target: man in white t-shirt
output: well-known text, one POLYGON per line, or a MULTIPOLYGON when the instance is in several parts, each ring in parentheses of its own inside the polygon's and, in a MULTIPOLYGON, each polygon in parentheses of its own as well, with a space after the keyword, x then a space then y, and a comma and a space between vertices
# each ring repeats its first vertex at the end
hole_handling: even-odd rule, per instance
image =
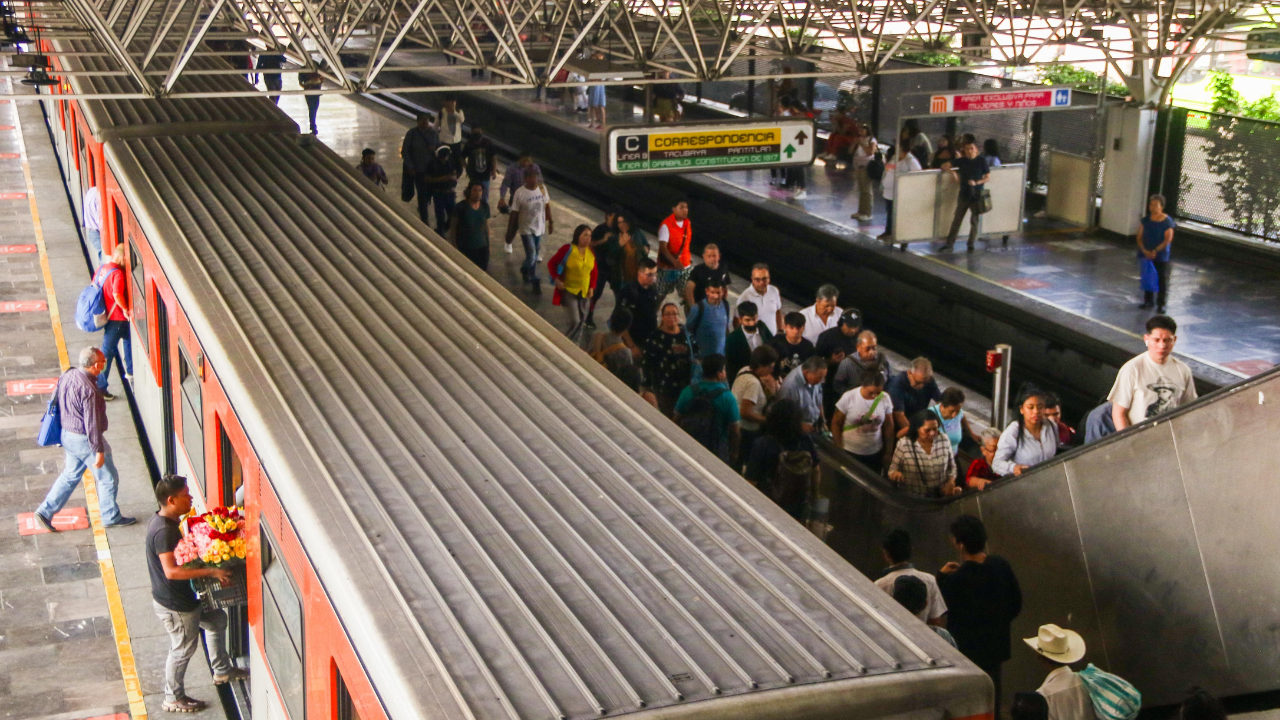
POLYGON ((814 304, 800 311, 806 321, 803 337, 816 345, 818 338, 823 332, 837 326, 843 310, 837 306, 838 300, 838 288, 830 284, 824 284, 818 289, 814 304))
POLYGON ((1144 337, 1147 351, 1125 363, 1121 368, 1108 398, 1113 405, 1112 417, 1117 431, 1159 415, 1198 398, 1192 373, 1186 364, 1172 356, 1176 340, 1176 322, 1168 316, 1156 315, 1148 320, 1144 337))
POLYGON ((877 474, 891 461, 895 440, 893 413, 893 403, 888 393, 884 392, 884 377, 877 369, 863 370, 859 378, 860 386, 846 392, 836 404, 831 426, 833 442, 850 453, 861 463, 877 474))
POLYGON ((510 218, 506 237, 509 244, 516 231, 520 234, 526 256, 521 268, 522 277, 525 283, 531 283, 534 293, 541 293, 537 269, 541 242, 544 235, 555 231, 550 208, 549 195, 539 172, 530 170, 525 173, 522 186, 515 191, 510 208, 510 218))
POLYGON ((783 324, 782 301, 778 289, 771 285, 771 278, 769 266, 764 263, 757 263, 752 267, 750 280, 752 285, 738 296, 737 305, 749 301, 756 305, 759 321, 764 323, 771 335, 777 335, 783 324))
POLYGON ((921 620, 931 625, 942 626, 948 609, 938 587, 936 579, 933 575, 917 570, 910 561, 912 553, 912 542, 909 534, 904 529, 895 529, 887 536, 882 545, 883 556, 889 565, 879 579, 875 581, 876 587, 893 596, 895 582, 899 576, 907 575, 919 578, 926 585, 928 602, 924 609, 917 614, 921 620))

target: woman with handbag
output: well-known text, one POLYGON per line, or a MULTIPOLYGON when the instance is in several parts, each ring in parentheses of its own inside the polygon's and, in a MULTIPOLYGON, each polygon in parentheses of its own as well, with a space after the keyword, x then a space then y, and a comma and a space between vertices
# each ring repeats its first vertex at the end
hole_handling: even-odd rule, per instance
POLYGON ((659 410, 665 415, 671 416, 680 393, 690 385, 692 374, 692 345, 683 326, 679 323, 680 311, 675 303, 667 303, 661 308, 659 325, 656 331, 649 333, 643 344, 643 358, 646 384, 657 397, 659 410))
POLYGON ((597 268, 595 254, 590 248, 592 229, 588 224, 581 224, 575 229, 572 242, 562 246, 547 264, 555 287, 551 304, 564 307, 568 315, 569 327, 566 336, 575 343, 580 341, 587 314, 587 308, 597 282, 597 268))
POLYGON ((1148 214, 1142 218, 1136 238, 1141 275, 1141 289, 1144 293, 1144 301, 1139 307, 1146 310, 1155 307, 1157 314, 1165 314, 1170 274, 1170 249, 1176 225, 1175 221, 1164 212, 1165 197, 1157 194, 1150 197, 1148 203, 1148 214))
POLYGON ((956 485, 957 467, 949 440, 940 430, 937 415, 923 411, 909 418, 910 425, 907 434, 898 440, 888 474, 889 479, 900 485, 909 493, 926 497, 943 497, 960 494, 962 490, 956 485))

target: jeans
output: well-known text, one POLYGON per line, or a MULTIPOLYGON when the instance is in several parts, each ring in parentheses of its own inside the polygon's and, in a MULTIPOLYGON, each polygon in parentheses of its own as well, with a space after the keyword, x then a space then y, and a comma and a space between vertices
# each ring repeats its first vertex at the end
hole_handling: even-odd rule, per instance
MULTIPOLYGON (((51 518, 63 508, 81 480, 86 469, 90 468, 95 458, 87 436, 64 430, 61 436, 62 445, 65 452, 65 467, 63 472, 54 482, 48 493, 36 512, 46 518, 51 518)), ((92 470, 96 484, 102 523, 110 526, 122 518, 116 501, 118 476, 109 444, 104 441, 105 457, 103 467, 92 470)))
POLYGON ((85 235, 86 240, 89 246, 89 256, 95 270, 102 264, 102 258, 101 235, 100 230, 86 228, 85 235))
POLYGON ((186 697, 184 683, 187 666, 198 648, 200 629, 204 630, 207 645, 212 656, 211 667, 215 676, 226 676, 233 667, 225 648, 225 638, 228 621, 225 612, 221 610, 206 610, 201 608, 187 612, 174 611, 161 605, 153 600, 153 609, 169 636, 170 644, 165 667, 165 702, 174 702, 186 697))
POLYGON ((455 191, 451 189, 446 191, 437 191, 430 194, 434 207, 436 222, 436 231, 442 236, 448 233, 452 211, 456 202, 455 191))
POLYGON ((1166 308, 1171 269, 1171 265, 1170 261, 1164 261, 1156 260, 1152 262, 1157 270, 1159 293, 1145 292, 1144 300, 1146 304, 1152 303, 1154 295, 1155 303, 1158 309, 1162 311, 1166 308))
POLYGON ((590 297, 576 295, 566 292, 561 292, 561 303, 566 312, 569 326, 566 335, 570 340, 580 345, 590 297))
POLYGON ((113 359, 124 369, 124 374, 132 375, 131 334, 128 321, 121 320, 115 321, 108 320, 104 329, 104 339, 102 349, 105 355, 106 364, 102 372, 98 375, 97 382, 98 387, 104 391, 108 388, 110 371, 113 359), (123 356, 118 349, 122 340, 124 345, 123 356))
POLYGON ((313 134, 318 134, 316 120, 320 99, 320 95, 306 95, 305 97, 308 110, 308 115, 310 128, 313 134))
MULTIPOLYGON (((267 91, 280 91, 283 87, 283 80, 281 74, 267 74, 263 73, 263 79, 264 85, 267 91)), ((280 97, 279 95, 272 95, 271 100, 278 105, 280 97)))
POLYGON ((537 257, 540 247, 542 236, 530 234, 526 235, 522 233, 521 238, 526 257, 521 267, 521 271, 526 281, 533 282, 538 282, 538 261, 537 257))
POLYGON ((957 201, 956 209, 950 229, 946 239, 946 244, 951 246, 955 242, 966 212, 970 212, 970 229, 967 243, 972 247, 978 236, 978 232, 980 213, 980 198, 969 199, 961 198, 957 201))

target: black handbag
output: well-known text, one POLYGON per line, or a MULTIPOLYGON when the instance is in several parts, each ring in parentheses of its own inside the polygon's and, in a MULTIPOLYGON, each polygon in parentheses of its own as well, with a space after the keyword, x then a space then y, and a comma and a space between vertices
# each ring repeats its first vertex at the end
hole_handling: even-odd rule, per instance
POLYGON ((401 197, 403 202, 409 202, 414 198, 415 190, 414 174, 407 166, 403 168, 401 188, 401 197))
POLYGON ((979 203, 979 214, 984 214, 990 212, 993 207, 992 199, 990 191, 984 187, 980 192, 979 203))

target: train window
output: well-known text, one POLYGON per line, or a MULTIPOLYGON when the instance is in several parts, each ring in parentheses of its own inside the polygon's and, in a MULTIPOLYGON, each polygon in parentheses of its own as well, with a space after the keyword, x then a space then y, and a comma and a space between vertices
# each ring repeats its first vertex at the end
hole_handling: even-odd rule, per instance
POLYGON ((112 206, 114 211, 115 227, 115 244, 121 244, 125 242, 124 221, 122 212, 118 203, 112 201, 112 206))
POLYGON ((265 523, 260 523, 263 572, 263 620, 266 661, 279 689, 290 720, 305 720, 303 645, 303 619, 300 595, 284 561, 281 559, 265 523))
POLYGON ((334 705, 335 711, 334 720, 359 720, 359 716, 355 708, 348 689, 342 677, 335 664, 333 670, 336 688, 336 696, 334 705))
POLYGON ((198 481, 203 496, 208 502, 205 467, 204 438, 202 424, 202 403, 200 381, 186 347, 179 340, 179 377, 182 400, 182 442, 192 466, 192 470, 198 481))
POLYGON ((133 319, 139 336, 143 342, 143 350, 147 349, 146 341, 149 337, 147 333, 147 309, 145 290, 143 261, 136 244, 130 241, 129 246, 129 265, 133 288, 131 302, 133 319))
POLYGON ((221 453, 221 470, 222 500, 224 506, 242 505, 238 492, 243 484, 243 468, 240 460, 223 425, 219 423, 221 453))

